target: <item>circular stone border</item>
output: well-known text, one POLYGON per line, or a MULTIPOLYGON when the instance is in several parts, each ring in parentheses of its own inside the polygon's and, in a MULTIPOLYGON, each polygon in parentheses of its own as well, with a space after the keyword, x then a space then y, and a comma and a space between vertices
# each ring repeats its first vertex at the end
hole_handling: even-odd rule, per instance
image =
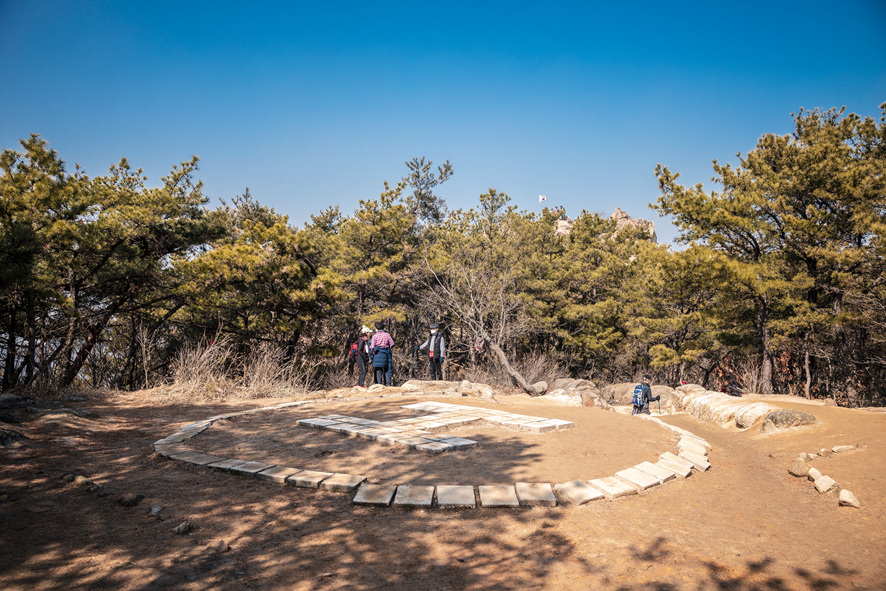
POLYGON ((355 494, 351 502, 356 505, 388 507, 449 508, 556 506, 558 502, 579 505, 602 499, 613 499, 635 494, 674 479, 688 477, 693 470, 705 472, 711 466, 708 455, 711 447, 707 441, 682 428, 670 425, 650 415, 635 415, 640 419, 651 421, 679 435, 678 453, 663 452, 655 464, 647 461, 617 472, 613 475, 586 481, 578 480, 555 484, 518 482, 511 485, 450 485, 422 486, 405 484, 397 485, 372 485, 364 476, 339 473, 333 473, 266 464, 259 462, 216 456, 187 448, 185 442, 213 426, 218 421, 246 415, 323 402, 315 400, 290 402, 244 411, 217 415, 182 427, 175 433, 153 443, 154 451, 162 457, 292 486, 355 494))

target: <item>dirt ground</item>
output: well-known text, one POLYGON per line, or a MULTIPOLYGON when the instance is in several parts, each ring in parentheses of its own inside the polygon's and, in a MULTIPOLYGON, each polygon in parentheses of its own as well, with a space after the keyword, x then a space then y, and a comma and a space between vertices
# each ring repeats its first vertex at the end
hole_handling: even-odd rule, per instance
MULTIPOLYGON (((137 393, 98 396, 87 402, 67 403, 91 416, 58 411, 16 414, 28 439, 13 447, 0 447, 0 589, 31 590, 109 589, 596 589, 643 590, 886 589, 886 414, 776 399, 773 404, 814 413, 821 425, 803 430, 763 436, 758 429, 731 431, 680 414, 663 418, 710 441, 712 469, 629 497, 575 507, 451 510, 352 507, 350 494, 282 486, 162 459, 152 453, 152 443, 188 423, 222 413, 277 404, 281 399, 230 403, 158 404, 137 393), (839 507, 835 493, 818 494, 809 481, 792 477, 786 470, 798 453, 860 443, 861 449, 814 460, 811 464, 857 495, 862 508, 839 507), (145 495, 135 507, 120 504, 126 494, 145 495), (183 536, 171 530, 186 520, 195 530, 183 536), (73 480, 78 474, 102 486, 90 488, 73 480)), ((671 432, 648 422, 594 408, 548 406, 523 396, 501 398, 501 404, 470 398, 431 398, 447 402, 499 408, 517 413, 572 420, 576 427, 555 433, 533 434, 484 425, 460 427, 450 433, 478 440, 476 448, 433 456, 295 426, 296 418, 336 413, 377 419, 416 416, 401 406, 417 399, 404 397, 366 398, 349 402, 336 400, 222 421, 189 442, 189 447, 230 456, 323 471, 358 473, 377 483, 491 484, 597 478, 677 448, 671 432)))

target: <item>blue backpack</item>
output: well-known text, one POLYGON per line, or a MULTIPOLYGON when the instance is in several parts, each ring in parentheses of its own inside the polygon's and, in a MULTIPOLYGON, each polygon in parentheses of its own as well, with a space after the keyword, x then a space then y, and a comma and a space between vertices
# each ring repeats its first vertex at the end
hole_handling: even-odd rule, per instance
POLYGON ((635 388, 633 392, 632 399, 632 405, 635 407, 641 407, 645 404, 644 395, 644 391, 643 384, 638 384, 635 388))

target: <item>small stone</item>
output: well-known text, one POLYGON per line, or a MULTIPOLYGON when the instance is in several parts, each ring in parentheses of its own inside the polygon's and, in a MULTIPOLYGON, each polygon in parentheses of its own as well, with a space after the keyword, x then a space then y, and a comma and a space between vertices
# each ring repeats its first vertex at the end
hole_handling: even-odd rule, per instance
POLYGON ((810 467, 807 476, 809 480, 814 482, 822 476, 821 472, 817 469, 813 467, 810 467))
POLYGON ((132 507, 138 504, 141 500, 145 499, 143 494, 126 493, 121 496, 117 501, 121 506, 128 507, 132 507))
POLYGON ((851 445, 843 445, 839 446, 835 446, 830 450, 834 453, 840 453, 849 451, 853 451, 857 448, 856 447, 851 445))
POLYGON ((193 531, 193 527, 191 523, 187 521, 181 523, 172 529, 173 533, 180 535, 184 535, 192 531, 193 531))
POLYGON ((152 505, 150 511, 150 515, 155 517, 158 516, 161 511, 162 511, 163 507, 159 505, 152 505))
POLYGON ((81 487, 87 487, 92 485, 92 482, 83 476, 79 475, 74 478, 73 482, 76 486, 81 487))
POLYGON ((856 496, 849 490, 844 489, 840 491, 839 498, 839 506, 848 506, 856 508, 860 508, 860 503, 856 496))
POLYGON ((789 473, 796 477, 804 477, 808 475, 810 470, 809 465, 804 461, 799 458, 793 462, 788 469, 789 473))
POLYGON ((823 475, 814 481, 815 487, 820 493, 828 492, 837 486, 837 483, 830 476, 823 475))

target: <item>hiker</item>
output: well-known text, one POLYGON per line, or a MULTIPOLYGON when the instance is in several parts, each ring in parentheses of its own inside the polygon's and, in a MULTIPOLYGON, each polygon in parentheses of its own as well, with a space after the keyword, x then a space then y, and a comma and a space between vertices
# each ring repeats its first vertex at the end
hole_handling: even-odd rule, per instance
POLYGON ((633 405, 632 415, 645 414, 650 415, 649 404, 652 401, 660 401, 660 396, 652 398, 651 383, 652 377, 647 374, 643 376, 643 381, 635 389, 632 401, 633 405))
POLYGON ((424 343, 416 347, 416 351, 428 348, 429 352, 429 360, 431 380, 443 380, 442 365, 445 353, 445 338, 440 334, 438 334, 438 325, 434 323, 430 325, 430 336, 424 343))
POLYGON ((369 341, 372 330, 364 325, 361 329, 361 334, 356 343, 356 352, 354 356, 359 369, 358 382, 358 387, 365 390, 365 379, 367 372, 367 364, 370 359, 369 353, 370 349, 369 345, 369 341))
POLYGON ((384 330, 385 326, 384 323, 378 323, 376 333, 373 335, 369 346, 376 383, 391 386, 392 382, 393 365, 392 360, 392 350, 394 342, 391 336, 384 330))

